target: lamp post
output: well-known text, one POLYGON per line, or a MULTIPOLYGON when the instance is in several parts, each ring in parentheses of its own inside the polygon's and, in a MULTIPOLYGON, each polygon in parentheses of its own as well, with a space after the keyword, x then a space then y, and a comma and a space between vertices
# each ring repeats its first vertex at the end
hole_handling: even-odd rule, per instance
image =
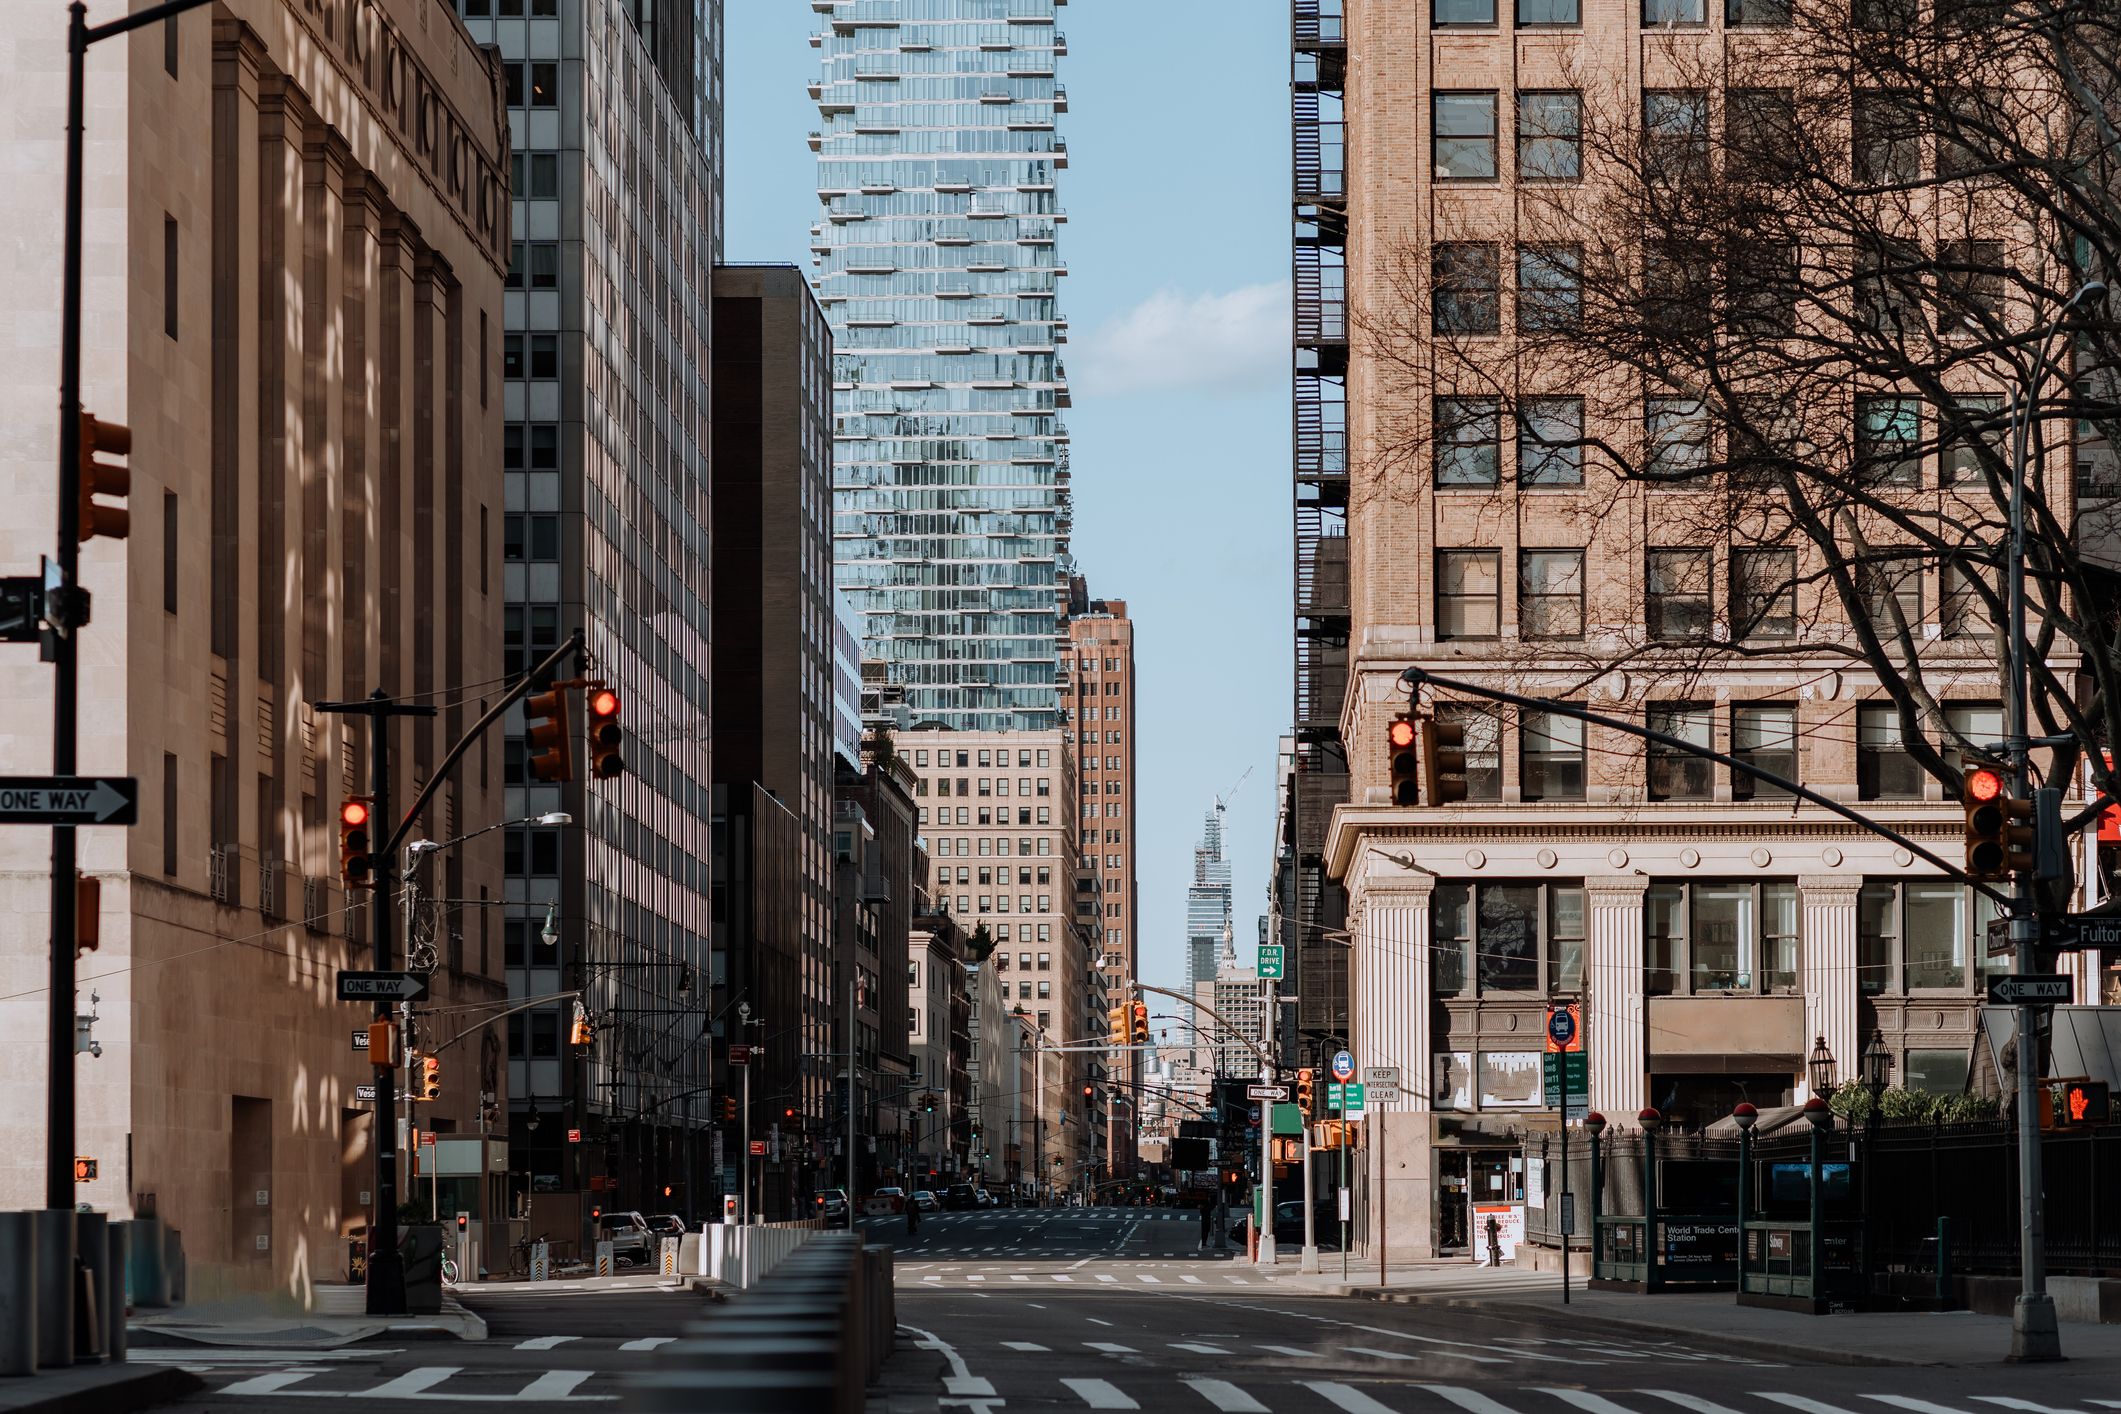
POLYGON ((1602 1138, 1608 1123, 1601 1113, 1592 1111, 1585 1116, 1584 1124, 1589 1140, 1591 1168, 1591 1179, 1589 1199, 1589 1226, 1591 1261, 1589 1280, 1596 1281, 1598 1274, 1598 1262, 1600 1254, 1599 1212, 1602 1189, 1602 1138))
POLYGON ((1811 1097, 1824 1099, 1832 1094, 1834 1083, 1835 1059, 1824 1038, 1822 1034, 1815 1038, 1815 1043, 1807 1062, 1808 1083, 1811 1097))
POLYGON ((1819 1094, 1814 1094, 1804 1103, 1803 1114, 1809 1125, 1809 1221, 1808 1264, 1812 1299, 1815 1304, 1822 1300, 1825 1288, 1823 1265, 1823 1214, 1822 1167, 1824 1136, 1834 1121, 1829 1104, 1819 1094))
POLYGON ((1747 1248, 1746 1222, 1749 1215, 1751 1175, 1751 1135, 1758 1118, 1757 1108, 1748 1102, 1740 1102, 1733 1110, 1732 1117, 1739 1130, 1739 1168, 1737 1178, 1737 1288, 1741 1299, 1745 1291, 1747 1248))
POLYGON ((1861 1269, 1865 1297, 1870 1295, 1873 1278, 1874 1248, 1872 1225, 1876 1219, 1873 1203, 1873 1171, 1876 1166, 1881 1100, 1891 1066, 1891 1056, 1883 1040, 1882 1029, 1875 1028, 1861 1058, 1862 1080, 1869 1102, 1865 1117, 1862 1192, 1862 1246, 1861 1269))
POLYGON ((1642 1232, 1645 1291, 1655 1291, 1659 1284, 1656 1256, 1657 1199, 1656 1184, 1655 1136, 1662 1123, 1661 1113, 1653 1107, 1645 1107, 1639 1112, 1638 1121, 1643 1136, 1643 1196, 1644 1215, 1642 1232))

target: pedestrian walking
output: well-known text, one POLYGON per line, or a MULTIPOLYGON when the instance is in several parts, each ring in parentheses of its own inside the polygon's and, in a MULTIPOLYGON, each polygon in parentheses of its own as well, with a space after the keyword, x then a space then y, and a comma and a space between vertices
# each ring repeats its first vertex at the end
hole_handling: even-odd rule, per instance
POLYGON ((1210 1239, 1214 1223, 1214 1203, 1209 1200, 1203 1200, 1200 1209, 1199 1247, 1204 1250, 1210 1246, 1210 1239))
POLYGON ((905 1200, 906 1230, 909 1235, 919 1234, 920 1229, 921 1215, 920 1204, 909 1194, 905 1200))

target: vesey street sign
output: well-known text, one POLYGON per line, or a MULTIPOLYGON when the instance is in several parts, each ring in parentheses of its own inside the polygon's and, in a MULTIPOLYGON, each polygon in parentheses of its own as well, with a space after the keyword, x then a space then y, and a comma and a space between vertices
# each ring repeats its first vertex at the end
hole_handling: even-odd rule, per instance
POLYGON ((1990 978, 1988 986, 1988 1000, 1997 1005, 2037 1005, 2068 1004, 2073 998, 2073 983, 2070 977, 2051 975, 2008 975, 1990 978))
POLYGON ((408 1001, 424 999, 429 994, 426 978, 409 972, 343 971, 337 973, 337 996, 339 1001, 408 1001))
POLYGON ((132 825, 137 817, 137 781, 129 777, 0 777, 0 824, 33 825, 132 825))
POLYGON ((1248 1099, 1270 1101, 1286 1101, 1288 1097, 1288 1087, 1276 1084, 1249 1084, 1246 1093, 1248 1099))

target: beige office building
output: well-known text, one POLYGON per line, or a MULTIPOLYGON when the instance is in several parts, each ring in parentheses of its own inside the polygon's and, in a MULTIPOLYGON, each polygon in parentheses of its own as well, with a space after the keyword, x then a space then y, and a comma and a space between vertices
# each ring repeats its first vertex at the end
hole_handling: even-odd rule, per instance
MULTIPOLYGON (((1792 576, 1725 519, 1722 537, 1706 534, 1701 489, 1661 490, 1619 480, 1590 452, 1551 453, 1508 430, 1482 435, 1475 404, 1494 389, 1455 387, 1476 347, 1509 395, 1540 395, 1541 413, 1623 446, 1658 432, 1660 412, 1603 389, 1507 386, 1534 242, 1553 234, 1529 216, 1598 176, 1575 95, 1600 84, 1664 106, 1697 102, 1667 62, 1672 43, 1711 52, 1774 8, 1723 0, 1438 0, 1421 6, 1374 0, 1296 1, 1299 188, 1310 195, 1310 291, 1299 281, 1298 337, 1322 370, 1345 365, 1344 444, 1326 439, 1310 483, 1322 503, 1346 506, 1344 544, 1313 543, 1311 564, 1347 564, 1344 690, 1332 702, 1349 778, 1323 847, 1324 869, 1348 891, 1350 1046, 1358 1066, 1398 1066, 1405 1098, 1381 1116, 1393 1250, 1425 1255, 1467 1250, 1470 1198, 1522 1202, 1521 1135, 1556 1123, 1539 1084, 1542 1019, 1548 1005, 1583 1003, 1590 1056, 1590 1106, 1629 1128, 1646 1105, 1683 1130, 1713 1122, 1743 1099, 1764 1107, 1807 1099, 1807 1057, 1822 1040, 1846 1080, 1875 1029, 1894 1059, 1894 1083, 1952 1093, 1964 1086, 1989 959, 1984 901, 1889 842, 1738 773, 1560 715, 1447 699, 1439 710, 1466 724, 1470 798, 1460 806, 1400 808, 1390 802, 1385 725, 1409 703, 1401 672, 1412 665, 1524 694, 1552 694, 1731 753, 1843 800, 1949 858, 1959 853, 1962 812, 1901 748, 1898 724, 1861 664, 1814 651, 1850 632, 1839 606, 1802 587, 1789 602, 1752 600, 1747 586, 1792 576), (1499 269, 1495 307, 1450 309, 1455 353, 1432 353, 1430 385, 1415 392, 1349 325, 1426 329, 1446 312, 1409 309, 1405 270, 1499 269), (1675 626, 1703 639, 1722 623, 1743 651, 1713 651, 1676 673, 1656 646, 1675 626)), ((1933 568, 1898 589, 1945 718, 1972 741, 2000 739, 1999 686, 1990 638, 1953 621, 1933 568)), ((1932 462, 1898 494, 1937 515, 1951 496, 1932 462)))
MULTIPOLYGON (((1042 1052, 1038 1096, 1028 1097, 1044 1121, 1044 1180, 1064 1189, 1077 1180, 1096 1147, 1085 1139, 1102 1121, 1089 1122, 1082 1090, 1091 1073, 1086 1054, 1048 1051, 1102 1032, 1104 1017, 1090 1018, 1091 976, 1100 962, 1076 918, 1074 759, 1067 731, 992 733, 915 728, 895 736, 896 751, 915 771, 921 830, 931 867, 930 892, 937 908, 946 908, 970 936, 984 927, 994 946, 989 959, 1004 991, 1003 1006, 1025 1013, 1042 1052)), ((1040 1151, 1035 1139, 1026 1146, 1027 1157, 1040 1151)))
MULTIPOLYGON (((88 69, 83 397, 89 412, 132 428, 131 538, 91 540, 81 557, 95 617, 82 635, 81 769, 139 780, 139 824, 82 833, 82 869, 101 881, 101 948, 82 960, 77 1000, 101 1052, 77 1054, 79 1153, 99 1160, 78 1201, 120 1217, 153 1212, 183 1232, 193 1301, 243 1291, 306 1300, 312 1283, 347 1278, 347 1241, 373 1200, 374 1135, 356 1089, 376 1076, 349 1040, 370 1010, 335 1001, 335 971, 371 966, 367 895, 341 893, 337 807, 370 780, 366 732, 314 704, 382 691, 439 706, 439 716, 394 724, 395 804, 404 809, 500 677, 501 299, 509 246, 508 145, 499 71, 440 0, 226 0, 92 49, 88 69)), ((53 552, 66 19, 63 5, 9 4, 0 15, 10 79, 0 101, 14 156, 0 488, 15 511, 0 530, 0 568, 19 575, 53 552)), ((48 837, 25 828, 0 835, 0 1068, 9 1093, 0 1208, 44 1204, 48 837)), ((502 840, 497 832, 426 857, 419 879, 432 896, 475 903, 420 914, 418 943, 440 1007, 502 998, 500 928, 475 901, 500 897, 502 840)), ((414 1107, 419 1128, 441 1133, 441 1207, 486 1217, 502 1183, 487 1120, 502 1105, 501 1035, 475 1028, 444 1054, 443 1099, 414 1107)), ((0 771, 48 772, 51 680, 28 645, 7 647, 0 771)), ((443 843, 500 819, 499 738, 457 765, 413 833, 443 843)))

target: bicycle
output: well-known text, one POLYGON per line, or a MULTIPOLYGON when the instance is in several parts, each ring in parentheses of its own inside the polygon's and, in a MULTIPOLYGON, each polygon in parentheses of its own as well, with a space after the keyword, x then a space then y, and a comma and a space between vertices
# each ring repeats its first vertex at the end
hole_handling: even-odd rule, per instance
POLYGON ((460 1275, 458 1267, 454 1259, 445 1253, 440 1258, 440 1269, 442 1285, 446 1288, 453 1288, 457 1285, 460 1275))

